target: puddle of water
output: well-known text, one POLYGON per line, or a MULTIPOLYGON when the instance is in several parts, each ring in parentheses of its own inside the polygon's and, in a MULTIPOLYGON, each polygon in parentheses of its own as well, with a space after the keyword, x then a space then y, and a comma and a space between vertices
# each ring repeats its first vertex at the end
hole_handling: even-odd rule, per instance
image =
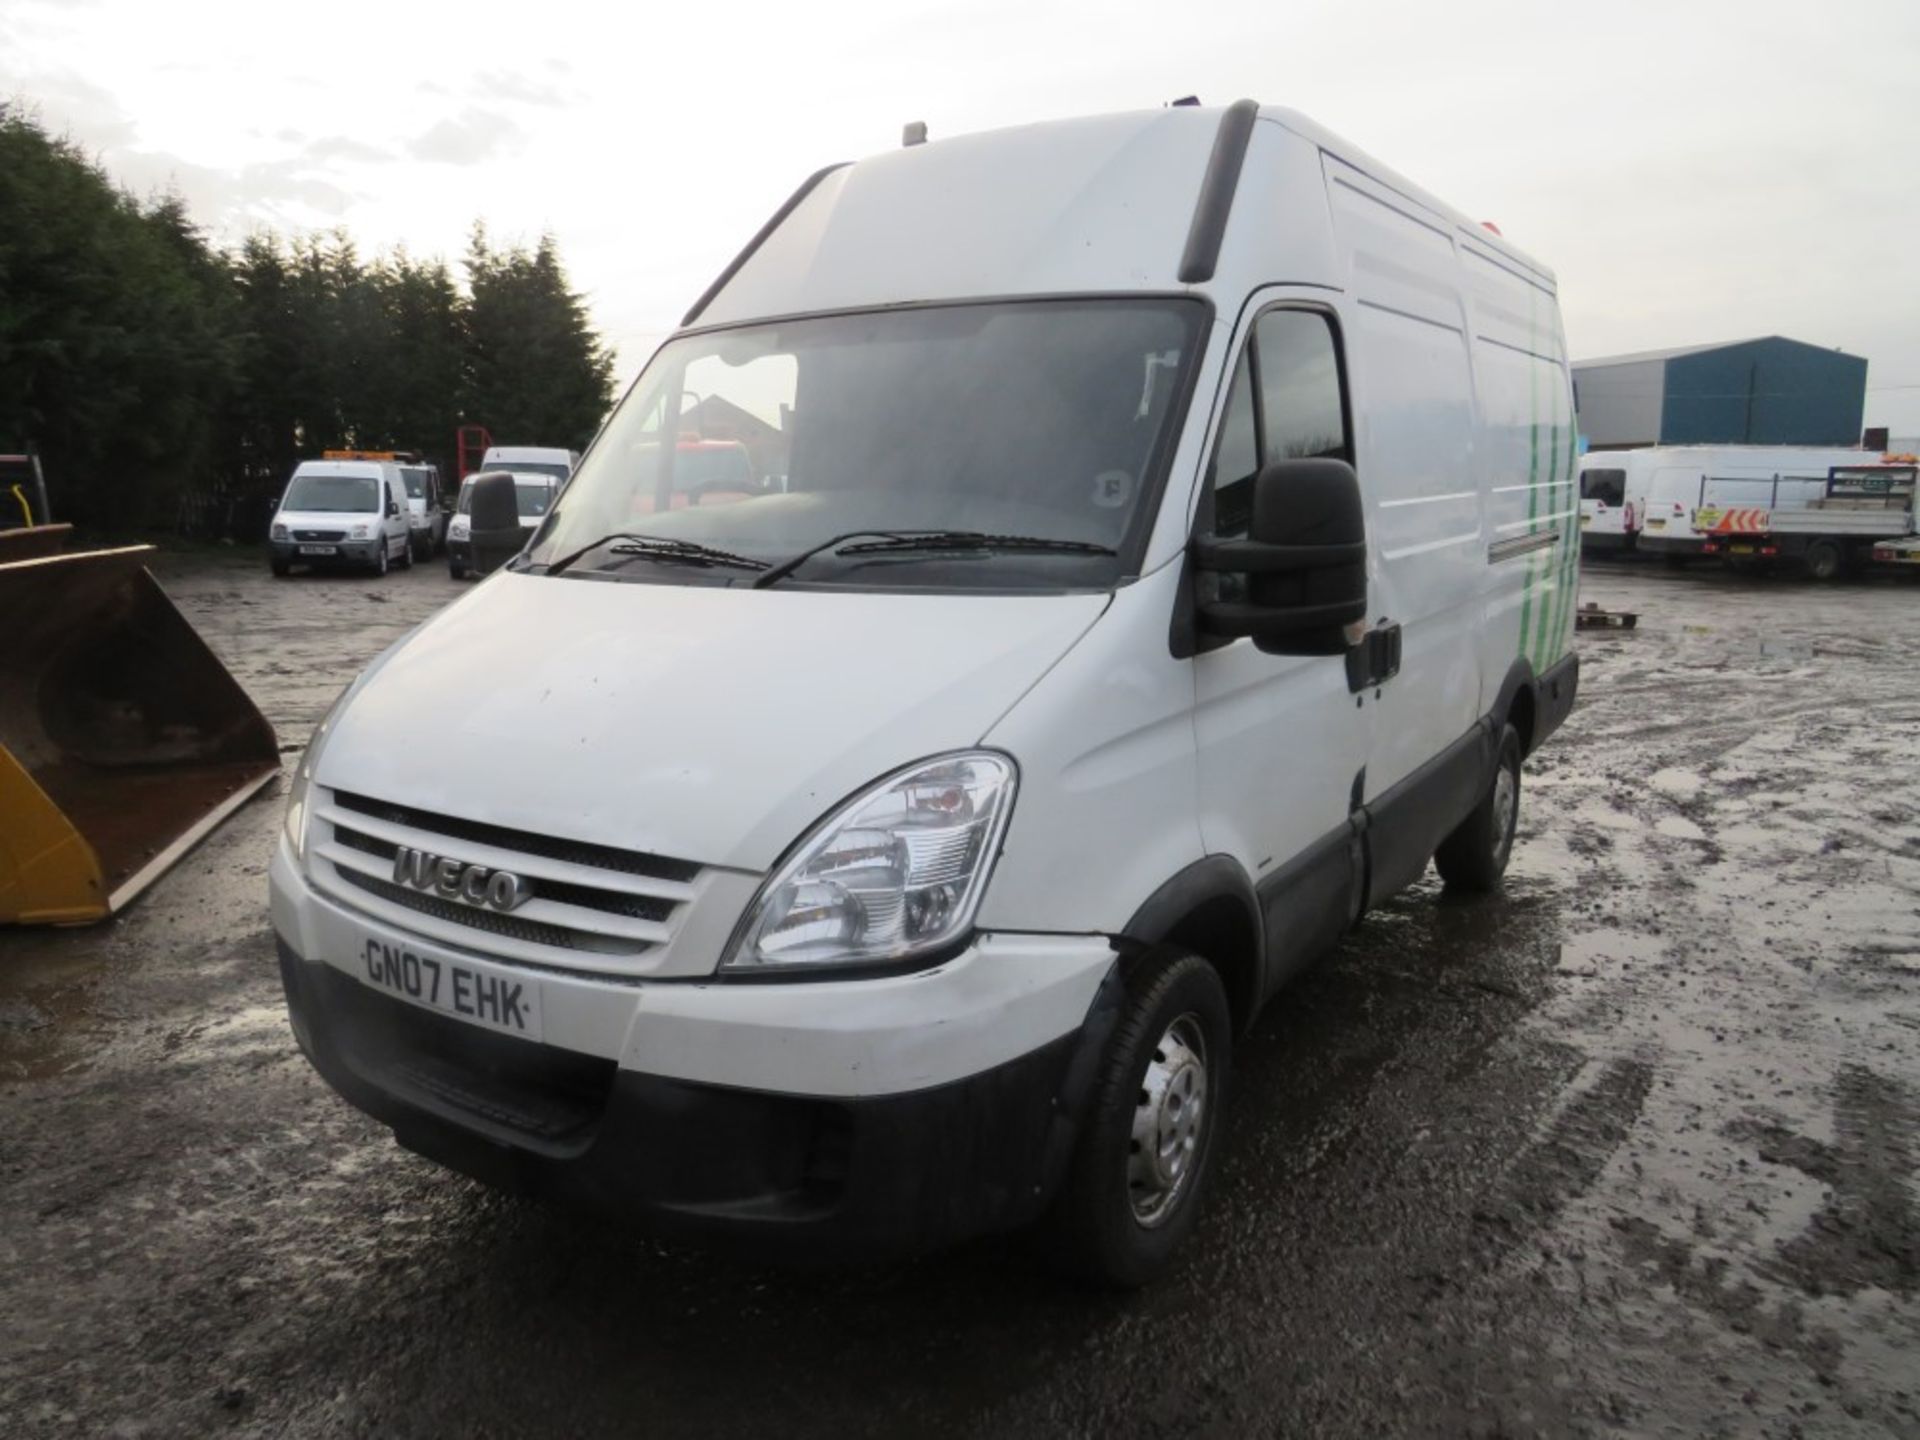
POLYGON ((81 1064, 98 975, 104 961, 95 951, 76 956, 61 948, 28 944, 13 945, 0 959, 0 1082, 31 1081, 59 1074, 81 1064))
POLYGON ((1584 979, 1618 979, 1634 966, 1662 959, 1666 944, 1661 938, 1609 928, 1565 936, 1561 942, 1556 974, 1584 979))

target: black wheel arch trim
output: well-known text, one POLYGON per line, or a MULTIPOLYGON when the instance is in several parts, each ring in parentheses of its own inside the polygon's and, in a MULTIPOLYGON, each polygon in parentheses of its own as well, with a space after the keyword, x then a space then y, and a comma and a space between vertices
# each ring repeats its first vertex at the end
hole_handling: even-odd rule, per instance
MULTIPOLYGON (((1253 942, 1253 952, 1247 974, 1235 976, 1222 969, 1221 979, 1229 994, 1236 1020, 1249 1021, 1261 1003, 1266 940, 1263 910, 1252 880, 1242 865, 1229 855, 1215 854, 1196 860, 1165 881, 1138 907, 1123 929, 1114 938, 1126 953, 1165 943, 1190 919, 1206 907, 1224 901, 1236 908, 1253 942)), ((1206 956, 1209 960, 1219 964, 1219 957, 1206 956)))

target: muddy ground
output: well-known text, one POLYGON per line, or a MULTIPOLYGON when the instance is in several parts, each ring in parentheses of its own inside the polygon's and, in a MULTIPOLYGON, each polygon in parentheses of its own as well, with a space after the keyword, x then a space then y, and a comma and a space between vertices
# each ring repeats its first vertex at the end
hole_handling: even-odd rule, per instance
MULTIPOLYGON (((1887 581, 1830 588, 1615 565, 1588 569, 1584 597, 1641 612, 1636 632, 1583 634, 1583 700, 1563 734, 1529 764, 1521 841, 1505 895, 1460 905, 1426 883, 1377 914, 1271 1008, 1239 1055, 1228 1147, 1210 1211, 1182 1269, 1151 1292, 1118 1298, 1061 1285, 1020 1241, 997 1241, 901 1268, 794 1275, 656 1247, 574 1216, 495 1196, 405 1153, 328 1091, 297 1054, 284 1021, 263 894, 278 795, 251 804, 118 922, 94 930, 0 935, 0 1431, 10 1435, 543 1435, 892 1436, 1548 1434, 1920 1436, 1920 644, 1920 586, 1887 581)), ((273 581, 254 555, 167 559, 169 589, 295 747, 358 665, 459 591, 437 566, 375 580, 273 581)))

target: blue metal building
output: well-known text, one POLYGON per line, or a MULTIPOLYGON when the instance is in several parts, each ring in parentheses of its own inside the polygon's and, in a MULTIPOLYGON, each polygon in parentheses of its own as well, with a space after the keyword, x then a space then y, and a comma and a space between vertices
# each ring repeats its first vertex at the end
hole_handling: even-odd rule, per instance
POLYGON ((1592 448, 1625 448, 1653 445, 1728 444, 1841 446, 1860 442, 1868 362, 1861 358, 1777 335, 1721 344, 1685 347, 1576 362, 1572 366, 1581 434, 1592 448))

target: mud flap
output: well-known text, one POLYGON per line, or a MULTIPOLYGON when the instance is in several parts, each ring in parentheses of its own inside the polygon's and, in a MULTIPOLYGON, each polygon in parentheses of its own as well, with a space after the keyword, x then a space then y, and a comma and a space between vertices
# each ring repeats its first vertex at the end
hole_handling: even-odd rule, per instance
POLYGON ((278 742, 269 723, 144 568, 153 547, 141 546, 0 563, 0 923, 73 922, 101 919, 119 910, 279 770, 278 742))

